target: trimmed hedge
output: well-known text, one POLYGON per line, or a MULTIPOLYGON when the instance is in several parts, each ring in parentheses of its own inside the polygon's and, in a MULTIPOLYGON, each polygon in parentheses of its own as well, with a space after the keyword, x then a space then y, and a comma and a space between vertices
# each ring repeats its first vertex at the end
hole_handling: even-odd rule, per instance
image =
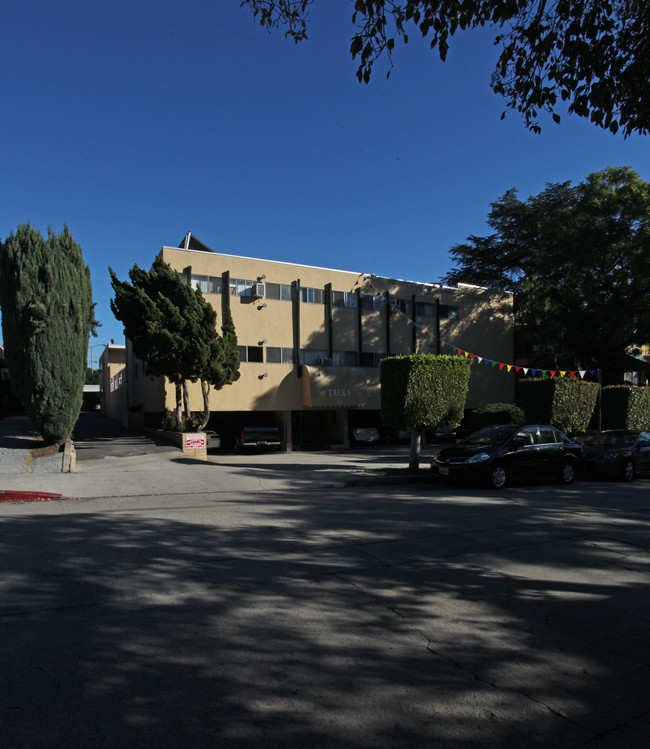
POLYGON ((508 403, 490 403, 481 409, 477 409, 468 413, 463 422, 463 427, 473 431, 488 426, 496 424, 523 424, 526 419, 524 410, 516 404, 508 403))
POLYGON ((398 428, 411 427, 416 428, 438 426, 458 427, 463 416, 469 381, 471 360, 463 357, 443 355, 423 354, 387 357, 381 360, 380 372, 382 421, 387 425, 398 428))
POLYGON ((546 423, 554 425, 570 434, 582 433, 586 431, 597 401, 599 387, 598 383, 574 379, 545 378, 536 380, 520 380, 519 391, 527 422, 533 423, 546 423))
POLYGON ((629 429, 650 429, 650 387, 628 386, 609 386, 602 389, 602 421, 604 429, 624 428, 629 429))

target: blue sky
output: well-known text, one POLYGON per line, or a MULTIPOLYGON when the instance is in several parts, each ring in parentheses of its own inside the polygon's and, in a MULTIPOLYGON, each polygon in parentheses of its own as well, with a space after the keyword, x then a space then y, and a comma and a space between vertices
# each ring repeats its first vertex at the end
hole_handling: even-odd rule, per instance
POLYGON ((647 138, 614 136, 578 118, 564 117, 559 126, 544 118, 541 137, 528 132, 514 111, 500 121, 505 102, 490 91, 489 80, 498 53, 486 32, 457 35, 444 65, 415 33, 406 47, 398 43, 389 80, 380 64, 369 85, 358 84, 350 54, 351 0, 321 0, 312 11, 310 38, 299 45, 260 28, 238 0, 184 3, 169 0, 92 3, 68 0, 3 3, 0 66, 3 110, 0 125, 0 238, 28 220, 45 234, 49 225, 58 232, 67 223, 90 266, 98 320, 103 324, 94 343, 123 340, 122 328, 110 312, 109 264, 123 280, 134 263, 148 269, 162 245, 177 245, 188 229, 216 251, 422 281, 436 281, 450 269, 449 248, 472 234, 486 234, 489 204, 513 187, 523 199, 542 190, 547 182, 580 181, 590 172, 626 164, 650 180, 650 142, 647 138))

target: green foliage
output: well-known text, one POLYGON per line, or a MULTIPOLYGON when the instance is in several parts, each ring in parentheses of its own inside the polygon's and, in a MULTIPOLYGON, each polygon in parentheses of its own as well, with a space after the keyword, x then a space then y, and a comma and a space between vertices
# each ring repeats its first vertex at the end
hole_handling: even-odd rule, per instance
POLYGON ((597 383, 580 380, 562 378, 525 379, 519 382, 519 390, 527 422, 533 423, 551 424, 570 434, 584 433, 588 426, 596 404, 599 387, 597 383))
POLYGON ((94 370, 90 368, 86 368, 85 379, 85 385, 95 385, 99 384, 99 370, 94 370))
MULTIPOLYGON (((648 133, 650 128, 650 18, 645 0, 631 0, 613 3, 609 0, 559 0, 550 4, 543 0, 401 0, 354 0, 353 23, 355 28, 350 47, 352 58, 358 60, 357 79, 368 84, 374 65, 385 55, 391 67, 396 38, 408 43, 410 30, 429 41, 430 49, 437 49, 441 61, 446 59, 452 37, 456 32, 488 27, 494 30, 494 42, 501 50, 491 81, 492 90, 506 99, 506 105, 521 114, 527 128, 539 133, 539 112, 550 112, 555 122, 560 122, 559 108, 589 119, 598 126, 614 133, 621 129, 626 136, 632 133, 648 133)), ((286 27, 286 36, 297 42, 306 38, 311 0, 241 0, 251 8, 261 25, 267 28, 286 27)))
MULTIPOLYGON (((109 268, 115 296, 111 301, 111 308, 116 318, 123 323, 126 337, 130 339, 135 355, 146 361, 150 372, 155 375, 168 377, 173 383, 197 378, 196 353, 193 348, 195 335, 196 313, 194 306, 194 290, 180 278, 179 274, 159 257, 154 262, 151 271, 147 272, 134 265, 129 274, 131 282, 119 282, 113 270, 109 268)), ((213 325, 217 314, 213 312, 213 325)))
POLYGON ((204 416, 203 412, 192 412, 189 417, 182 415, 178 420, 176 412, 169 409, 165 409, 161 418, 161 429, 165 431, 188 432, 202 431, 203 427, 204 416))
POLYGON ((624 386, 610 386, 602 389, 602 418, 603 428, 608 429, 622 428, 650 430, 650 387, 624 386))
POLYGON ((215 341, 214 351, 208 359, 202 378, 212 385, 215 389, 220 390, 227 384, 231 384, 240 378, 240 362, 237 344, 237 337, 230 309, 226 307, 223 321, 221 338, 215 341))
POLYGON ((385 357, 381 362, 380 374, 382 419, 386 425, 397 428, 411 427, 416 428, 438 426, 457 427, 462 419, 468 387, 471 361, 463 357, 425 355, 417 355, 385 357))
POLYGON ((616 382, 628 367, 625 351, 629 345, 650 339, 650 185, 629 168, 621 167, 590 174, 583 183, 573 186, 569 183, 548 185, 544 191, 521 202, 513 189, 493 204, 487 222, 495 232, 486 238, 470 237, 467 243, 453 247, 451 253, 455 268, 444 278, 447 283, 468 282, 514 292, 517 339, 526 348, 530 366, 568 370, 603 369, 606 382, 616 382))
POLYGON ((524 411, 520 406, 510 403, 490 403, 481 409, 477 409, 471 412, 464 418, 463 423, 464 427, 473 431, 483 427, 498 424, 521 424, 525 423, 525 415, 524 411))
MULTIPOLYGON (((216 327, 217 316, 215 310, 204 298, 200 290, 185 282, 171 266, 158 257, 148 273, 134 265, 129 274, 131 282, 120 282, 113 271, 109 269, 115 297, 111 302, 111 308, 117 319, 123 323, 126 337, 131 341, 134 353, 147 362, 151 374, 167 377, 176 387, 177 407, 176 420, 181 421, 181 387, 188 381, 201 380, 204 400, 203 427, 209 418, 208 387, 210 383, 219 389, 239 378, 239 362, 236 333, 228 310, 222 328, 224 335, 219 337, 216 327)), ((185 413, 185 420, 190 420, 190 413, 185 413)))
POLYGON ((75 242, 66 225, 59 236, 49 229, 47 241, 29 223, 18 226, 16 234, 11 233, 0 249, 0 301, 6 357, 11 374, 13 388, 34 425, 47 443, 59 443, 71 436, 82 405, 89 335, 96 327, 89 268, 84 264, 80 246, 75 242))

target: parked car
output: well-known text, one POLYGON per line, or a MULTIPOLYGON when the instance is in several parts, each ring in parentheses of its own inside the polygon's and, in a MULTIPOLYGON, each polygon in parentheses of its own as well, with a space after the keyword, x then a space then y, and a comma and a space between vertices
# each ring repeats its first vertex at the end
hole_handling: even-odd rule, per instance
MULTIPOLYGON (((422 430, 422 441, 430 444, 453 441, 457 437, 454 429, 450 427, 431 427, 422 430)), ((398 429, 392 428, 386 428, 381 432, 383 440, 387 444, 391 444, 410 443, 413 429, 409 428, 398 429)))
POLYGON ((210 430, 206 430, 206 445, 207 449, 219 449, 221 445, 221 441, 220 437, 217 432, 210 430))
POLYGON ((455 440, 457 436, 456 430, 451 427, 436 427, 426 431, 427 441, 432 443, 447 442, 455 440))
POLYGON ((494 489, 501 489, 512 480, 524 478, 556 478, 566 484, 571 483, 582 459, 582 447, 555 427, 546 425, 504 426, 500 425, 479 429, 455 445, 443 449, 434 457, 431 466, 433 472, 442 477, 485 482, 494 489))
POLYGON ((281 448, 281 442, 280 429, 276 426, 263 426, 256 425, 243 427, 237 431, 234 438, 233 447, 237 449, 250 447, 261 448, 281 448))
POLYGON ((350 437, 352 441, 360 443, 371 443, 379 441, 380 437, 379 430, 374 427, 357 427, 350 430, 350 437))
POLYGON ((588 475, 616 477, 626 481, 631 481, 638 472, 650 471, 650 431, 617 429, 605 431, 588 437, 583 446, 584 452, 584 468, 588 475))
POLYGON ((388 444, 403 444, 411 442, 411 436, 412 430, 409 428, 399 428, 383 426, 380 430, 380 438, 383 443, 388 444))

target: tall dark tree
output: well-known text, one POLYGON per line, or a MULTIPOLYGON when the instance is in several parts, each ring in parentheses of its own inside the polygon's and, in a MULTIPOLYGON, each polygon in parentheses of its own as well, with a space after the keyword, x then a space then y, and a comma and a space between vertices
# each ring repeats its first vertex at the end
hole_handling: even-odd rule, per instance
MULTIPOLYGON (((351 42, 351 55, 360 62, 356 77, 367 83, 378 60, 386 55, 391 66, 396 38, 408 43, 410 31, 429 39, 430 46, 445 61, 452 36, 458 31, 487 27, 494 29, 494 42, 501 50, 490 84, 494 92, 504 96, 508 107, 520 112, 526 126, 536 132, 540 131, 538 116, 541 111, 551 112, 556 122, 561 118, 558 109, 565 105, 570 113, 589 118, 597 125, 615 133, 620 127, 625 134, 650 132, 650 17, 647 0, 462 0, 352 0, 354 31, 351 42)), ((296 42, 306 38, 311 0, 244 0, 264 27, 271 28, 283 27, 296 42)))
POLYGON ((165 376, 175 385, 177 420, 182 419, 182 385, 188 375, 184 354, 185 342, 182 336, 182 317, 177 305, 169 300, 171 294, 178 293, 178 275, 158 258, 149 272, 142 270, 135 264, 128 274, 132 282, 120 282, 113 270, 108 268, 115 296, 110 303, 112 311, 116 318, 123 323, 125 335, 131 342, 135 355, 146 361, 150 372, 158 376, 165 376))
POLYGON ((561 369, 602 369, 611 381, 627 367, 625 353, 629 346, 650 341, 650 185, 629 168, 621 167, 590 174, 583 183, 573 186, 569 183, 550 184, 539 194, 521 202, 512 189, 493 204, 487 222, 495 232, 487 237, 469 237, 467 242, 450 248, 455 267, 443 280, 451 284, 463 281, 514 292, 518 339, 523 340, 532 364, 544 367, 551 364, 561 369))
POLYGON ((47 242, 38 230, 28 223, 19 226, 0 247, 0 301, 5 352, 12 379, 12 386, 34 425, 48 443, 60 443, 71 436, 82 405, 89 335, 96 327, 89 268, 84 264, 81 248, 74 240, 67 227, 58 235, 49 230, 47 242))
MULTIPOLYGON (((170 266, 158 256, 149 272, 144 271, 135 264, 128 274, 132 282, 118 280, 113 270, 109 269, 115 296, 111 301, 111 308, 116 318, 123 323, 126 337, 131 341, 134 353, 146 362, 150 373, 166 377, 176 386, 176 419, 179 424, 183 422, 183 395, 188 381, 201 380, 204 403, 205 425, 209 417, 208 385, 213 384, 219 388, 237 379, 239 362, 237 357, 235 368, 228 369, 221 363, 233 354, 216 329, 217 320, 214 308, 204 299, 200 290, 193 288, 170 266)), ((185 422, 190 416, 189 402, 185 397, 185 422)), ((230 334, 235 335, 233 325, 230 334)))

